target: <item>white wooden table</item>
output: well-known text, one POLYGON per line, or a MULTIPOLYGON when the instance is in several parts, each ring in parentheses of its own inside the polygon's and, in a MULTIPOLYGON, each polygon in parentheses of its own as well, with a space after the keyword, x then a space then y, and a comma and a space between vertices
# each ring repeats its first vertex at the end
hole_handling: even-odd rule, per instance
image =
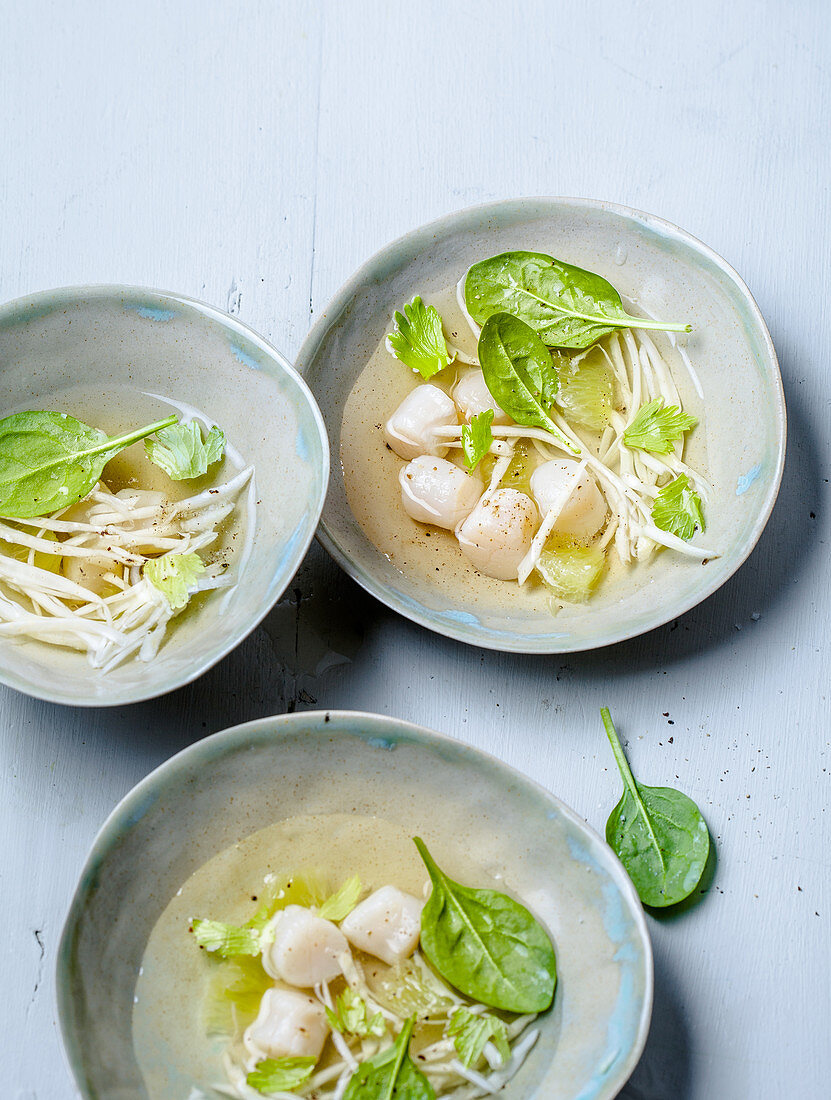
POLYGON ((444 641, 396 617, 357 589, 315 547, 279 608, 237 651, 195 685, 154 702, 117 710, 73 711, 2 691, 0 743, 0 925, 1 931, 0 1082, 11 1100, 66 1100, 75 1094, 60 1053, 53 1001, 53 965, 62 919, 88 847, 105 816, 136 781, 185 744, 238 721, 295 708, 355 708, 399 715, 484 747, 546 783, 599 829, 619 793, 597 709, 608 702, 629 742, 634 767, 646 782, 676 781, 702 805, 718 847, 713 888, 697 907, 671 920, 649 920, 656 954, 656 1010, 646 1054, 624 1094, 630 1100, 771 1100, 828 1097, 831 1071, 831 845, 828 695, 829 307, 829 25, 824 0, 566 3, 549 0, 402 3, 395 1, 124 3, 4 0, 0 58, 0 299, 64 284, 128 282, 185 292, 235 312, 292 356, 326 299, 360 262, 399 233, 453 209, 493 198, 545 194, 592 196, 635 206, 675 221, 706 241, 739 268, 761 305, 779 352, 789 408, 790 441, 784 484, 772 521, 748 564, 718 594, 678 622, 626 645, 572 657, 532 658, 479 651, 444 641))

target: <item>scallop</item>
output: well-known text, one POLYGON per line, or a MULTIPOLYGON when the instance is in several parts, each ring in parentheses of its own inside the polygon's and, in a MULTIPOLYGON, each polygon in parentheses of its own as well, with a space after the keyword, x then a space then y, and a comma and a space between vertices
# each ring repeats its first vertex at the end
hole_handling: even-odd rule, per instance
POLYGON ((571 459, 558 459, 543 463, 531 474, 530 485, 531 491, 543 516, 563 499, 563 492, 571 491, 554 525, 553 530, 580 539, 593 537, 602 526, 607 513, 606 502, 594 478, 585 470, 581 471, 579 462, 571 459))
POLYGON ((453 530, 467 517, 476 505, 483 491, 482 483, 446 459, 423 455, 414 459, 401 469, 399 476, 403 508, 414 520, 453 530))
POLYGON ((419 941, 421 913, 425 903, 389 884, 378 889, 356 907, 341 923, 341 929, 354 947, 378 958, 393 967, 414 953, 419 941))
POLYGON ((243 1043, 247 1050, 257 1058, 310 1057, 317 1060, 322 1052, 329 1030, 324 1008, 320 1002, 306 994, 291 990, 273 988, 267 990, 262 998, 257 1018, 244 1032, 243 1043))
POLYGON ((316 915, 306 908, 290 904, 279 913, 270 926, 273 938, 263 952, 263 966, 270 976, 302 988, 307 988, 319 983, 330 981, 342 973, 338 957, 349 950, 346 938, 335 924, 316 915))
POLYGON ((464 419, 470 421, 475 416, 489 409, 494 410, 493 424, 506 424, 511 423, 511 419, 499 406, 488 389, 481 369, 471 369, 462 375, 452 392, 452 396, 464 419))
POLYGON ((519 565, 529 550, 538 524, 538 514, 534 502, 525 494, 513 489, 503 488, 483 498, 457 530, 457 537, 462 551, 477 571, 501 580, 516 579, 519 565))
POLYGON ((448 452, 448 447, 442 436, 435 434, 438 427, 458 426, 458 417, 455 404, 446 392, 431 384, 424 384, 416 387, 402 402, 385 424, 384 437, 392 450, 402 458, 410 460, 424 454, 442 458, 448 452))

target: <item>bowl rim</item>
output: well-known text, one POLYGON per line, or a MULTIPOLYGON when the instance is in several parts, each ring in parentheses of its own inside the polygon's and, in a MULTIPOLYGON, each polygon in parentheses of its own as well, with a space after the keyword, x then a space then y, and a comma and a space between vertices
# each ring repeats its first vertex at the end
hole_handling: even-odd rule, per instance
POLYGON ((282 596, 297 571, 313 540, 325 501, 330 472, 330 448, 325 421, 311 389, 294 364, 261 334, 234 315, 195 297, 136 284, 96 283, 63 286, 16 297, 0 304, 0 329, 19 313, 29 308, 87 299, 122 298, 126 300, 145 297, 182 306, 217 322, 246 340, 264 353, 263 372, 273 381, 288 375, 305 402, 315 424, 323 455, 322 487, 311 507, 303 515, 308 528, 293 547, 288 560, 285 584, 261 605, 254 616, 243 628, 228 636, 216 650, 166 687, 115 691, 100 699, 68 699, 39 683, 25 686, 0 663, 0 683, 31 697, 55 704, 83 708, 92 708, 128 705, 160 697, 194 682, 225 657, 253 632, 282 596))
MULTIPOLYGON (((148 796, 170 782, 207 766, 214 757, 231 755, 293 735, 295 728, 311 723, 319 727, 310 733, 359 738, 368 743, 382 731, 400 736, 432 749, 451 749, 460 761, 488 764, 514 784, 519 783, 537 795, 608 856, 607 871, 631 913, 643 951, 645 989, 635 1038, 614 1079, 596 1082, 596 1092, 581 1095, 581 1100, 612 1100, 632 1074, 644 1050, 650 1029, 654 995, 654 957, 645 912, 634 885, 614 851, 586 820, 543 785, 490 752, 424 726, 387 715, 358 710, 328 709, 276 714, 231 726, 198 740, 161 763, 127 792, 106 818, 96 834, 77 881, 63 924, 54 966, 54 1002, 65 1061, 82 1096, 93 1099, 84 1089, 82 1063, 70 1029, 72 995, 68 979, 74 930, 82 918, 88 896, 105 856, 118 845, 120 836, 138 820, 149 804, 148 796), (336 723, 358 721, 365 730, 343 730, 336 723)), ((542 1100, 537 1094, 528 1100, 542 1100)))
POLYGON ((438 634, 482 648, 506 652, 546 654, 590 651, 640 636, 669 623, 701 603, 731 579, 753 551, 767 523, 779 493, 784 467, 787 436, 786 404, 777 354, 763 315, 749 288, 735 269, 712 248, 676 224, 652 214, 604 200, 565 196, 524 196, 465 207, 411 229, 374 252, 335 292, 303 341, 296 359, 297 370, 304 376, 327 335, 365 283, 377 282, 376 269, 403 247, 424 249, 435 242, 438 235, 456 229, 460 230, 481 218, 515 209, 549 206, 551 212, 565 206, 610 212, 685 244, 718 267, 739 290, 761 335, 775 400, 776 460, 773 475, 755 521, 740 549, 734 567, 725 575, 707 583, 699 592, 683 601, 668 614, 660 613, 654 622, 634 632, 623 627, 599 636, 597 640, 572 641, 563 646, 557 637, 512 635, 497 638, 478 626, 437 619, 434 614, 392 591, 353 560, 340 544, 328 522, 325 502, 316 538, 340 566, 357 583, 379 601, 406 618, 438 634))

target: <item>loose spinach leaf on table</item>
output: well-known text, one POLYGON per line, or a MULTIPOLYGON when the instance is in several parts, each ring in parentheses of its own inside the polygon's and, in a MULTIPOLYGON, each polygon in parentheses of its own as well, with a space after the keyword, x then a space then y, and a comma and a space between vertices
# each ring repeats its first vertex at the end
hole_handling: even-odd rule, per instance
POLYGON ((532 328, 515 316, 502 312, 488 318, 482 328, 478 348, 480 362, 487 387, 499 407, 519 424, 540 428, 553 434, 572 452, 579 453, 579 449, 570 443, 553 422, 548 412, 557 393, 558 377, 549 352, 532 328))
POLYGON ((494 313, 507 312, 523 320, 534 329, 547 346, 577 349, 585 348, 617 328, 631 328, 688 331, 692 328, 688 324, 660 322, 628 315, 623 309, 620 295, 610 283, 601 276, 540 253, 516 251, 500 254, 474 264, 467 273, 464 290, 466 307, 473 320, 482 326, 494 313))
POLYGON ((103 431, 89 426, 65 414, 49 411, 31 411, 13 414, 0 421, 0 515, 21 518, 39 517, 75 503, 87 495, 99 479, 107 462, 128 446, 176 422, 176 416, 171 416, 133 432, 111 439, 103 431))
POLYGON ((411 1017, 405 1024, 395 1043, 380 1053, 360 1064, 349 1082, 343 1100, 435 1100, 435 1091, 427 1079, 416 1067, 409 1056, 408 1049, 415 1018, 411 1017))
POLYGON ((682 901, 692 893, 702 878, 709 853, 709 830, 695 802, 674 788, 648 787, 635 780, 622 748, 608 708, 602 708, 601 715, 624 785, 624 794, 607 821, 606 839, 622 862, 644 904, 653 907, 666 907, 682 901))
POLYGON ((432 892, 422 912, 421 925, 421 944, 424 954, 441 976, 463 993, 479 1002, 501 1010, 520 1013, 542 1012, 552 1003, 556 982, 556 962, 554 948, 547 933, 526 908, 506 895, 493 890, 467 887, 452 880, 439 869, 420 838, 413 838, 431 878, 432 892))

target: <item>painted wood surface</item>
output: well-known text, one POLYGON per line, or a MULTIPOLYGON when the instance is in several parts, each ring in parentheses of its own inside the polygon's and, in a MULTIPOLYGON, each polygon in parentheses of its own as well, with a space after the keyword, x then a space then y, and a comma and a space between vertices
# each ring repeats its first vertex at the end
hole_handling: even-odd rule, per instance
POLYGON ((362 708, 412 719, 487 749, 541 780, 600 829, 619 792, 597 710, 609 703, 644 782, 678 782, 705 810, 719 852, 715 880, 700 905, 672 919, 650 920, 657 964, 655 1017, 645 1057, 623 1094, 629 1100, 826 1097, 831 1066, 829 731, 827 716, 829 397, 829 25, 823 0, 793 5, 769 0, 568 3, 536 0, 523 3, 357 0, 110 4, 4 0, 0 63, 3 145, 0 161, 0 299, 64 284, 121 281, 182 291, 233 311, 292 356, 325 300, 361 261, 398 234, 448 211, 492 198, 542 194, 589 195, 646 209, 685 226, 736 265, 760 303, 779 352, 789 408, 789 453, 781 497, 758 549, 730 584, 682 620, 626 645, 567 658, 510 657, 446 642, 396 617, 360 591, 315 547, 282 603, 246 643, 198 683, 157 701, 119 710, 76 711, 48 706, 3 689, 0 716, 1 1081, 12 1100, 65 1100, 75 1094, 61 1057, 53 1004, 53 969, 61 922, 88 846, 115 802, 154 766, 197 738, 238 721, 292 708, 362 708))

